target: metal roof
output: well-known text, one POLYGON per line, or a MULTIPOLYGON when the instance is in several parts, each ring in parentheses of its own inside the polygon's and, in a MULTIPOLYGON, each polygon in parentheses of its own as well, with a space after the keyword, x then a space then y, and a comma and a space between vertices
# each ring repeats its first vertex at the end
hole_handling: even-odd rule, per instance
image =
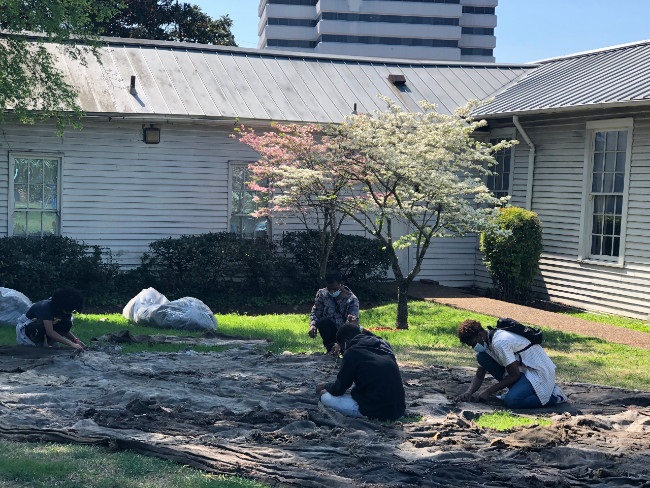
POLYGON ((484 99, 535 67, 531 65, 509 65, 438 62, 314 55, 183 43, 107 38, 100 50, 101 64, 90 54, 86 56, 86 64, 59 55, 59 67, 66 75, 68 81, 78 89, 81 107, 87 114, 186 118, 267 120, 324 123, 339 122, 357 106, 357 111, 366 113, 384 109, 386 104, 376 95, 388 96, 409 110, 419 110, 418 102, 424 100, 437 104, 439 112, 448 113, 471 99, 484 99), (405 75, 406 85, 397 86, 388 81, 389 74, 405 75), (135 76, 135 91, 130 93, 131 76, 135 76))
POLYGON ((641 105, 650 103, 650 41, 639 42, 540 61, 538 69, 532 70, 496 95, 492 102, 475 110, 476 114, 482 116, 501 116, 528 113, 556 112, 567 110, 598 108, 615 105, 641 105))

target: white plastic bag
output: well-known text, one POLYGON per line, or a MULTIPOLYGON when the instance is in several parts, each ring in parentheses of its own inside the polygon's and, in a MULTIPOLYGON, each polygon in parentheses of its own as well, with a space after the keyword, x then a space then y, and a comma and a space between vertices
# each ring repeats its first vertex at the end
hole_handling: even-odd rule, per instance
POLYGON ((19 317, 21 316, 31 307, 32 303, 29 298, 20 292, 12 289, 0 287, 0 324, 6 324, 15 326, 19 317))
POLYGON ((152 313, 160 306, 170 302, 167 298, 152 287, 144 289, 127 303, 123 310, 123 316, 137 324, 148 325, 152 313))
POLYGON ((161 328, 188 330, 210 330, 215 331, 217 327, 217 322, 211 310, 201 300, 191 297, 185 297, 171 302, 163 295, 153 288, 143 290, 127 303, 123 310, 123 316, 137 324, 161 328))

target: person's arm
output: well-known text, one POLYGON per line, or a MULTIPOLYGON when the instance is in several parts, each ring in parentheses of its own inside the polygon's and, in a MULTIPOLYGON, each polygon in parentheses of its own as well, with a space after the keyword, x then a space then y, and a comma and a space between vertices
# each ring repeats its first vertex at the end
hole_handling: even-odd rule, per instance
POLYGON ((69 339, 73 342, 79 344, 84 348, 88 347, 77 337, 69 331, 65 335, 65 337, 69 339))
POLYGON ((324 308, 324 304, 320 293, 318 291, 315 298, 315 301, 310 314, 309 325, 309 329, 308 333, 311 338, 315 338, 317 334, 316 323, 323 315, 324 308))
POLYGON ((344 394, 354 383, 355 363, 354 358, 349 354, 344 354, 344 356, 337 378, 334 383, 327 384, 325 388, 331 395, 340 396, 344 394))
POLYGON ((486 389, 480 393, 479 398, 481 400, 487 400, 490 396, 504 388, 506 388, 512 385, 520 379, 521 374, 518 363, 516 362, 511 363, 506 366, 506 375, 501 381, 494 385, 486 389))
POLYGON ((460 401, 470 401, 474 393, 479 389, 483 382, 485 377, 486 371, 483 367, 479 366, 473 379, 471 383, 466 392, 456 397, 455 400, 460 401))
POLYGON ((354 323, 358 323, 359 315, 359 307, 360 309, 359 301, 356 295, 352 294, 352 296, 349 301, 346 312, 346 317, 343 317, 349 322, 354 323))
POLYGON ((83 350, 83 346, 74 342, 71 340, 61 335, 54 329, 52 320, 43 320, 44 327, 47 337, 53 340, 58 342, 69 346, 77 350, 83 350))

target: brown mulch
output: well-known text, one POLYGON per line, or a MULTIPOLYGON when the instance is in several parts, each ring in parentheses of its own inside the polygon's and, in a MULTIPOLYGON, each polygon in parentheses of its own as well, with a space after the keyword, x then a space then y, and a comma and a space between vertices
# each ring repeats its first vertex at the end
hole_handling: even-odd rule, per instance
POLYGON ((650 326, 647 333, 573 317, 568 315, 469 294, 457 289, 443 286, 414 282, 409 289, 409 296, 420 299, 496 317, 509 317, 521 322, 537 326, 543 326, 558 330, 602 339, 609 342, 622 344, 645 349, 650 349, 650 326))

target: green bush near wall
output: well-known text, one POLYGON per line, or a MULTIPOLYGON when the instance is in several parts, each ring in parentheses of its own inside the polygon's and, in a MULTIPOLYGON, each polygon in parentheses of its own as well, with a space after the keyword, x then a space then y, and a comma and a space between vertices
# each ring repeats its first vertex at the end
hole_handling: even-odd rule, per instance
MULTIPOLYGON (((203 301, 216 312, 249 310, 274 304, 297 304, 312 300, 318 284, 318 262, 314 255, 317 242, 313 234, 298 232, 286 234, 280 243, 258 240, 242 239, 231 233, 223 232, 162 239, 152 242, 137 268, 122 271, 114 261, 110 253, 97 246, 90 246, 70 238, 57 236, 0 238, 0 286, 21 291, 34 302, 49 297, 54 290, 63 286, 72 286, 81 290, 88 305, 97 307, 123 305, 144 288, 153 287, 172 300, 185 296, 193 296, 203 301)), ((341 236, 332 253, 332 266, 341 269, 347 283, 364 290, 372 290, 373 284, 384 279, 388 263, 387 257, 375 240, 361 236, 341 236)))
POLYGON ((110 252, 97 246, 90 246, 70 238, 57 236, 45 236, 41 237, 8 237, 0 238, 0 286, 20 291, 35 302, 49 297, 54 290, 63 286, 73 286, 82 291, 88 303, 100 303, 111 300, 116 291, 115 287, 119 273, 119 267, 112 259, 110 252))
POLYGON ((536 213, 517 207, 502 208, 499 217, 499 227, 503 232, 484 232, 481 236, 481 250, 484 254, 483 261, 490 274, 499 297, 509 301, 524 301, 529 298, 532 284, 539 270, 539 263, 543 245, 541 224, 536 213))

